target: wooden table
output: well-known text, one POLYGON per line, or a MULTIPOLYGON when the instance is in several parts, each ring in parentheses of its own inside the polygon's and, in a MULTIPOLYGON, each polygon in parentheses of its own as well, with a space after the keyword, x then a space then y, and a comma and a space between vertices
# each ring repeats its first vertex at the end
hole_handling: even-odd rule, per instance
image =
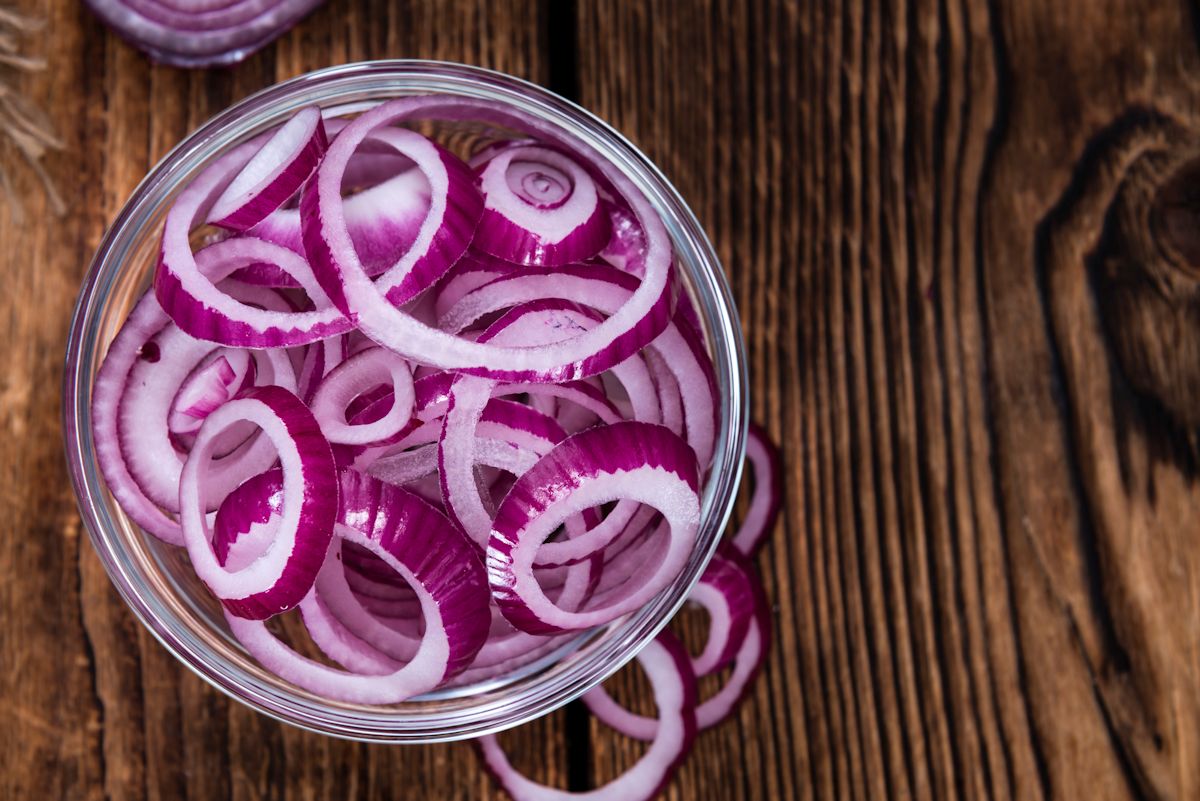
MULTIPOLYGON (((45 163, 70 204, 65 219, 49 218, 30 172, 12 171, 27 219, 0 214, 7 351, 0 374, 0 511, 10 530, 0 541, 0 779, 4 799, 499 799, 467 746, 376 748, 315 737, 253 715, 180 668, 135 622, 111 587, 81 528, 62 460, 59 379, 69 313, 91 252, 137 180, 173 144, 217 110, 271 82, 326 65, 378 57, 446 58, 498 68, 548 85, 612 121, 663 167, 705 223, 730 274, 749 340, 754 414, 784 443, 787 514, 761 564, 775 608, 775 647, 765 674, 735 720, 703 736, 666 795, 686 799, 1200 799, 1200 292, 1200 10, 1186 0, 926 0, 831 3, 733 0, 397 0, 333 0, 281 40, 234 69, 200 73, 156 67, 99 26, 77 0, 44 0, 48 26, 28 42, 51 69, 19 85, 49 113, 66 146, 45 163)), ((505 740, 535 777, 567 786, 607 780, 640 752, 575 712, 561 712, 505 740)))

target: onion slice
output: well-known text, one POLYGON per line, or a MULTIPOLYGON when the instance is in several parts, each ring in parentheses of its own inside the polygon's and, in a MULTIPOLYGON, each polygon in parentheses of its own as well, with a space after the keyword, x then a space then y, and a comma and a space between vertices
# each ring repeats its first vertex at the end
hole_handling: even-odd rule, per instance
POLYGON ((413 415, 415 394, 411 368, 406 360, 384 348, 374 347, 355 354, 334 367, 317 386, 311 401, 311 406, 330 442, 354 445, 368 445, 382 441, 394 436, 407 426, 413 415), (351 401, 386 382, 390 389, 391 404, 386 413, 370 422, 349 423, 347 410, 351 401))
POLYGON ((157 505, 133 477, 122 449, 119 429, 121 400, 125 393, 129 374, 134 365, 140 361, 157 363, 162 357, 153 337, 171 321, 151 293, 147 293, 136 305, 111 344, 95 380, 92 401, 93 433, 99 467, 111 492, 125 513, 142 528, 165 542, 175 545, 184 545, 183 535, 178 523, 157 505))
POLYGON ((255 363, 248 350, 226 349, 223 353, 214 354, 206 364, 199 368, 185 380, 173 402, 168 420, 168 429, 175 434, 196 433, 205 417, 240 391, 254 384, 256 374, 255 363))
POLYGON ((695 455, 684 441, 662 426, 628 421, 578 433, 558 445, 515 483, 498 510, 485 554, 492 594, 506 618, 517 628, 535 634, 548 634, 600 625, 645 604, 677 575, 690 554, 699 524, 699 480, 695 455), (623 498, 657 508, 664 516, 669 533, 665 547, 657 559, 643 561, 628 579, 623 592, 600 607, 577 612, 560 609, 547 598, 532 571, 539 548, 561 522, 588 509, 623 498))
POLYGON ((646 275, 625 304, 596 328, 560 343, 526 348, 510 348, 475 342, 433 328, 395 307, 389 288, 398 286, 428 260, 430 273, 445 269, 464 252, 483 205, 472 185, 464 184, 461 161, 457 166, 430 142, 410 144, 407 153, 430 178, 434 196, 430 211, 415 244, 395 266, 380 278, 381 287, 371 280, 354 251, 342 209, 341 182, 346 166, 358 145, 369 135, 431 107, 429 98, 410 98, 385 102, 356 118, 336 137, 315 177, 301 194, 305 249, 327 292, 369 337, 396 352, 432 366, 511 381, 564 381, 598 374, 637 352, 665 328, 675 296, 671 247, 664 225, 642 197, 629 199, 647 235, 646 275), (436 238, 446 243, 438 257, 430 256, 436 238), (463 234, 468 221, 472 230, 463 234), (474 209, 474 219, 465 211, 474 209))
POLYGON ((309 592, 328 547, 338 510, 336 474, 331 450, 311 412, 295 395, 277 386, 254 387, 210 414, 202 425, 179 481, 180 522, 194 571, 232 615, 261 620, 292 608, 309 592), (227 427, 244 420, 256 424, 277 449, 283 469, 284 498, 275 540, 263 556, 241 570, 229 571, 217 560, 205 511, 208 505, 206 476, 218 435, 227 427))
POLYGON ((244 231, 256 225, 291 198, 317 167, 328 144, 319 107, 308 107, 298 112, 274 133, 233 179, 213 204, 208 213, 208 223, 234 231, 244 231))
MULTIPOLYGON (((414 131, 370 125, 387 102, 359 117, 339 133, 312 181, 307 184, 301 196, 300 211, 304 248, 321 283, 339 308, 361 324, 361 298, 376 298, 394 313, 400 314, 394 307, 404 304, 437 281, 465 252, 474 234, 483 205, 471 178, 469 168, 449 152, 414 131), (410 248, 373 283, 350 235, 341 184, 350 156, 367 135, 411 159, 429 183, 431 193, 430 208, 410 248), (346 285, 347 276, 361 277, 362 283, 346 285)), ((364 325, 364 331, 382 344, 390 344, 364 325)), ((408 350, 392 348, 407 355, 408 350)))
MULTIPOLYGON (((735 645, 733 670, 718 691, 695 707, 698 730, 708 729, 722 722, 730 716, 763 666, 770 641, 770 614, 759 587, 751 580, 753 591, 753 605, 747 616, 747 625, 742 637, 729 641, 735 645)), ((583 695, 583 699, 590 712, 607 725, 623 735, 650 742, 656 738, 659 725, 658 721, 631 712, 617 704, 601 685, 583 695)), ((744 564, 743 569, 749 578, 752 569, 744 564)), ((706 675, 715 672, 714 668, 701 675, 706 675)))
POLYGON ((781 463, 778 451, 773 444, 768 433, 758 424, 752 423, 749 427, 746 448, 746 460, 752 466, 755 484, 749 507, 740 526, 730 542, 733 548, 744 556, 750 557, 763 545, 774 526, 781 508, 781 463))
POLYGON ((591 801, 650 801, 670 779, 675 768, 687 753, 695 736, 694 708, 696 695, 695 681, 683 647, 670 633, 664 632, 643 648, 636 658, 643 668, 651 684, 659 714, 653 743, 639 761, 629 770, 608 784, 585 793, 569 793, 536 783, 515 771, 494 735, 480 738, 478 742, 486 767, 515 801, 562 801, 566 799, 587 799, 591 801))
POLYGON ((336 532, 344 541, 366 548, 410 583, 420 601, 426 628, 413 659, 389 674, 378 675, 337 670, 303 657, 274 637, 261 622, 226 616, 233 633, 262 665, 279 676, 323 697, 354 703, 377 704, 396 703, 432 689, 467 666, 485 642, 488 633, 487 588, 483 568, 466 538, 438 511, 414 494, 353 471, 342 471, 339 482, 341 506, 336 532))
POLYGON ((487 162, 480 172, 480 182, 484 200, 484 210, 474 242, 476 249, 508 261, 532 266, 559 266, 588 259, 596 255, 610 241, 612 230, 608 215, 601 206, 594 181, 580 165, 558 151, 539 146, 521 146, 503 149, 487 162))

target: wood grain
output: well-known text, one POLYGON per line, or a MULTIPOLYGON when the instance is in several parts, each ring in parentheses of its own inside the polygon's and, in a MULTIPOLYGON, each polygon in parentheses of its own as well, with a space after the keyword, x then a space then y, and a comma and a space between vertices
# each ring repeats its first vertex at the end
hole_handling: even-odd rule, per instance
MULTIPOLYGON (((578 16, 594 47, 581 49, 581 100, 630 134, 674 178, 711 233, 730 272, 750 343, 755 412, 784 442, 789 483, 787 520, 763 566, 777 609, 778 644, 765 680, 736 723, 702 738, 669 798, 1194 798, 1197 794, 1196 569, 1196 234, 1195 172, 1170 182, 1195 159, 1196 23, 1192 4, 979 2, 828 3, 643 3, 632 6, 582 0, 578 16)), ((595 753, 596 778, 615 775, 637 752, 620 746, 595 753)))
MULTIPOLYGON (((316 67, 374 57, 444 58, 495 67, 553 87, 610 120, 661 165, 699 215, 729 271, 750 347, 754 414, 780 438, 786 459, 786 516, 760 566, 774 604, 775 646, 765 673, 734 721, 706 734, 665 795, 673 799, 1192 799, 1200 797, 1200 450, 1200 13, 1191 1, 871 0, 842 4, 801 0, 439 0, 435 2, 332 1, 279 41, 235 68, 196 74, 156 66, 101 28, 76 0, 41 0, 48 26, 29 41, 52 67, 20 87, 50 114, 67 147, 47 164, 71 206, 65 219, 48 219, 33 175, 15 175, 27 221, 0 214, 6 284, 0 303, 9 349, 0 374, 0 508, 11 530, 0 542, 0 698, 10 715, 0 734, 0 795, 10 799, 499 799, 466 745, 385 749, 325 739, 273 723, 229 701, 182 669, 132 620, 85 541, 61 459, 60 369, 68 318, 84 269, 108 222, 152 163, 208 116, 258 88, 316 67)), ((645 748, 620 739, 571 708, 503 738, 519 766, 543 780, 579 789, 613 777, 645 748)), ((637 690, 637 675, 613 682, 619 694, 637 690)))

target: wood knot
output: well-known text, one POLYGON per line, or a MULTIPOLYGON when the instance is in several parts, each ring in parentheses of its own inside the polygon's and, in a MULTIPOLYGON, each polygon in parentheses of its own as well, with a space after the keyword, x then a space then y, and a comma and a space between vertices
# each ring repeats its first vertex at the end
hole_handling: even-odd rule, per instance
POLYGON ((1126 377, 1137 390, 1156 399, 1177 423, 1191 430, 1200 425, 1200 147, 1183 151, 1149 150, 1134 160, 1127 170, 1105 220, 1104 231, 1094 255, 1098 294, 1107 330, 1126 377))
POLYGON ((1152 233, 1168 261, 1193 279, 1200 279, 1200 159, 1194 159, 1177 170, 1158 191, 1152 205, 1151 216, 1152 233))

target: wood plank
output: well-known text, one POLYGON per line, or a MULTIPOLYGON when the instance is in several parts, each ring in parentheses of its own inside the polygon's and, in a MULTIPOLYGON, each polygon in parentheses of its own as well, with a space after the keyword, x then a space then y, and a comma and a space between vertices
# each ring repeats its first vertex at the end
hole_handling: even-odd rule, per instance
MULTIPOLYGON (((1125 2, 1005 3, 917 0, 835 4, 694 0, 617 5, 579 0, 580 100, 625 132, 665 169, 706 225, 728 269, 749 339, 755 414, 782 438, 787 464, 788 518, 762 565, 776 608, 777 643, 766 674, 735 724, 705 736, 666 797, 780 798, 1190 798, 1196 795, 1197 745, 1195 548, 1196 268, 1194 171, 1175 188, 1173 250, 1148 228, 1164 184, 1195 156, 1197 26, 1192 7, 1125 2)), ((639 750, 595 726, 594 776, 601 781, 628 766, 639 750)))

